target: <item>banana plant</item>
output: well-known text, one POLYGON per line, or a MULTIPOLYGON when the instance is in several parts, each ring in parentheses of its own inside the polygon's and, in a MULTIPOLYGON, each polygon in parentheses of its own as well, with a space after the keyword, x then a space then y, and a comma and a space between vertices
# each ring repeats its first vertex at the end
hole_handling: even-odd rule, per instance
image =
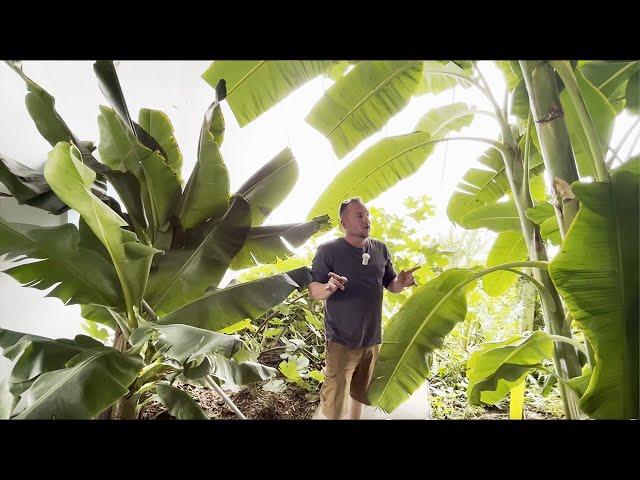
MULTIPOLYGON (((638 269, 629 266, 637 265, 638 239, 638 159, 633 157, 612 173, 612 181, 608 183, 609 173, 603 167, 603 148, 590 150, 593 160, 593 172, 604 171, 605 175, 595 177, 599 182, 588 183, 575 182, 569 186, 571 192, 582 204, 565 236, 560 253, 549 263, 548 272, 553 283, 564 299, 570 315, 581 328, 594 352, 593 362, 583 366, 579 375, 567 376, 556 366, 555 373, 565 394, 570 391, 579 398, 579 409, 593 418, 638 418, 637 324, 638 312, 638 269)), ((518 258, 517 238, 523 235, 514 231, 510 222, 519 215, 516 208, 495 202, 509 192, 501 189, 503 183, 496 179, 500 164, 483 161, 492 169, 484 172, 469 172, 460 186, 462 191, 452 198, 448 213, 470 229, 481 225, 501 231, 490 256, 496 252, 496 245, 507 253, 497 254, 494 262, 523 260, 527 250, 522 251, 523 258, 518 258), (502 240, 510 240, 501 248, 502 240)), ((481 375, 484 379, 469 395, 474 404, 480 401, 479 391, 486 391, 482 401, 493 403, 521 385, 524 373, 511 379, 518 362, 516 357, 511 358, 504 368, 497 369, 489 379, 486 372, 481 375)), ((600 133, 594 123, 587 95, 583 94, 566 63, 558 68, 560 77, 569 85, 565 87, 582 110, 579 128, 591 137, 584 142, 596 146, 600 133)), ((554 345, 574 346, 586 354, 586 347, 563 335, 554 335, 552 330, 551 341, 547 341, 546 357, 552 356, 554 345)), ((388 408, 394 408, 400 403, 378 392, 377 387, 372 389, 373 401, 388 408)), ((542 295, 542 305, 556 305, 556 312, 563 306, 553 297, 549 303, 542 295)), ((378 383, 388 381, 391 376, 381 366, 378 383)), ((401 357, 396 355, 388 362, 401 370, 401 357)), ((412 391, 418 386, 405 381, 404 390, 412 391)), ((388 351, 392 350, 400 342, 394 337, 389 344, 388 351)), ((404 338, 419 334, 412 327, 404 338)), ((528 209, 527 214, 535 217, 536 209, 528 209)), ((415 360, 409 364, 415 369, 420 363, 415 360)), ((431 350, 423 348, 419 353, 424 354, 431 350)), ((470 369, 474 371, 474 362, 470 360, 470 369)), ((480 374, 472 373, 469 380, 480 374)), ((524 161, 525 168, 532 165, 524 161)))
POLYGON ((288 225, 261 226, 270 213, 284 200, 297 180, 298 167, 291 151, 287 148, 255 173, 235 194, 229 191, 229 174, 219 149, 225 133, 220 104, 226 97, 224 78, 219 81, 215 100, 205 114, 200 134, 196 165, 185 185, 182 179, 182 157, 169 119, 161 110, 141 109, 137 122, 132 121, 113 62, 100 60, 93 65, 100 87, 111 106, 100 106, 98 160, 93 155, 93 144, 77 139, 55 109, 54 97, 25 75, 19 62, 8 63, 27 83, 27 108, 40 133, 53 145, 43 169, 34 171, 1 156, 0 180, 17 200, 56 214, 72 209, 79 213, 79 223, 48 228, 0 220, 0 252, 12 261, 5 271, 24 286, 51 290, 48 294, 70 305, 80 305, 84 318, 114 328, 116 337, 112 346, 82 334, 71 339, 51 339, 0 328, 0 349, 13 364, 10 375, 0 385, 0 413, 3 418, 136 418, 144 404, 156 399, 178 418, 207 418, 192 398, 174 385, 177 380, 216 388, 239 416, 244 417, 226 396, 221 387, 243 385, 271 378, 277 370, 246 360, 239 337, 219 332, 230 324, 256 318, 284 300, 292 291, 303 289, 311 278, 307 266, 245 283, 220 286, 225 272, 293 255, 284 239, 297 247, 328 226, 328 216, 288 225), (117 192, 118 200, 105 194, 107 183, 117 192))
MULTIPOLYGON (((581 187, 574 193, 572 186, 580 176, 593 176, 597 182, 612 183, 604 156, 610 150, 616 158, 621 148, 608 147, 614 115, 627 105, 631 113, 636 107, 638 62, 500 62, 511 96, 510 106, 507 98, 501 108, 479 69, 469 61, 435 65, 431 62, 370 62, 360 62, 331 86, 306 119, 327 137, 340 158, 369 136, 377 131, 415 95, 430 91, 437 93, 457 85, 476 87, 490 102, 493 111, 482 111, 463 105, 449 105, 427 112, 411 133, 383 139, 364 152, 340 172, 312 207, 309 218, 324 213, 331 216, 342 199, 358 195, 368 202, 418 170, 426 162, 436 143, 448 141, 481 141, 490 146, 480 160, 483 168, 469 170, 451 198, 447 211, 451 220, 466 228, 487 228, 500 233, 486 263, 492 270, 482 279, 486 289, 498 296, 525 272, 503 267, 505 263, 524 261, 541 262, 527 278, 539 284, 547 332, 555 338, 552 348, 556 376, 566 381, 559 385, 567 418, 580 418, 580 410, 597 418, 629 418, 638 415, 631 407, 614 407, 616 395, 627 399, 624 405, 637 405, 637 352, 637 334, 632 319, 637 319, 637 287, 637 274, 622 267, 627 256, 637 249, 637 236, 620 234, 634 224, 626 211, 610 210, 606 231, 600 232, 598 244, 609 252, 602 260, 595 251, 590 254, 601 271, 617 272, 606 277, 626 293, 608 299, 607 319, 619 326, 610 333, 625 346, 623 359, 608 370, 609 378, 593 375, 588 399, 570 386, 572 377, 584 379, 580 350, 571 338, 571 320, 575 320, 588 338, 587 352, 593 348, 590 368, 596 368, 610 343, 598 337, 603 332, 590 324, 600 311, 590 304, 583 310, 583 301, 597 299, 595 284, 589 285, 590 271, 577 238, 579 211, 588 218, 587 207, 580 204, 582 191, 599 188, 592 196, 614 198, 619 187, 633 200, 625 206, 638 212, 633 191, 636 162, 623 163, 625 186, 581 187), (501 140, 449 136, 478 114, 495 118, 501 140), (561 252, 549 265, 545 241, 561 245, 561 252), (543 174, 546 170, 553 180, 554 199, 547 201, 543 174), (570 266, 554 267, 566 253, 574 264, 575 277, 560 272, 570 271, 570 266), (608 396, 598 395, 615 378, 624 378, 608 396), (416 83, 413 69, 422 67, 422 78, 416 83), (582 296, 580 290, 589 286, 591 295, 582 296), (519 117, 516 124, 509 124, 510 114, 519 117)), ((396 408, 398 399, 412 392, 426 373, 419 358, 430 350, 398 351, 400 340, 394 338, 393 344, 383 344, 380 367, 375 373, 381 380, 408 358, 410 372, 396 387, 379 392, 374 388, 372 395, 376 404, 396 408), (391 401, 384 392, 394 392, 391 401)), ((405 323, 399 334, 404 341, 418 334, 405 323)), ((438 341, 425 335, 429 348, 437 348, 438 341)), ((604 203, 592 207, 601 215, 604 203)))
POLYGON ((593 418, 636 418, 638 414, 637 329, 637 273, 626 266, 637 257, 637 222, 637 189, 638 157, 623 160, 618 153, 640 121, 638 117, 615 148, 609 143, 615 116, 625 107, 630 114, 636 114, 633 97, 624 95, 634 90, 640 62, 576 62, 551 61, 547 62, 520 62, 543 153, 545 166, 552 176, 557 220, 547 217, 541 227, 550 222, 558 227, 563 240, 561 251, 550 263, 550 274, 565 302, 570 315, 584 332, 586 351, 590 363, 588 372, 581 375, 589 388, 581 390, 580 408, 593 418), (606 316, 589 304, 596 292, 608 294, 599 298, 599 303, 608 307, 606 316), (621 355, 619 349, 607 348, 610 342, 622 345, 622 361, 615 362, 621 355), (576 170, 582 176, 594 177, 594 183, 580 182, 576 170), (590 279, 581 286, 575 282, 582 278, 590 279), (611 171, 613 160, 618 160, 619 166, 611 171), (599 272, 603 272, 601 281, 595 281, 599 272), (623 339, 632 339, 630 344, 623 339))

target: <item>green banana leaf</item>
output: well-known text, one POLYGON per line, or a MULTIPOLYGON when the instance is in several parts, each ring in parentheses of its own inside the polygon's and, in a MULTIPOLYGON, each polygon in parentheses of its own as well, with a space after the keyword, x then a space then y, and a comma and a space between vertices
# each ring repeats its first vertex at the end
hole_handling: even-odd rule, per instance
POLYGON ((153 152, 158 152, 168 163, 169 159, 168 156, 158 141, 154 138, 138 124, 131 119, 113 61, 96 61, 93 66, 94 72, 98 80, 100 89, 120 118, 141 144, 153 152))
MULTIPOLYGON (((84 164, 99 174, 105 174, 109 172, 108 168, 96 160, 91 153, 93 146, 92 142, 80 141, 72 132, 56 110, 54 97, 26 75, 22 68, 21 62, 7 61, 6 63, 19 75, 26 84, 28 93, 25 98, 26 107, 38 130, 42 137, 53 147, 59 142, 69 142, 75 144, 81 153, 84 164)), ((106 193, 106 185, 99 177, 95 186, 104 193, 106 193)))
POLYGON ((16 406, 20 398, 15 396, 9 391, 9 382, 7 377, 0 382, 0 420, 5 420, 10 418, 12 412, 16 406))
POLYGON ((589 385, 593 371, 590 365, 588 363, 583 366, 581 375, 577 377, 574 377, 568 380, 567 383, 580 397, 584 396, 589 385))
POLYGON ((640 72, 636 72, 629 80, 626 87, 625 94, 626 103, 626 107, 631 113, 636 114, 640 114, 640 72))
POLYGON ((470 278, 475 273, 470 270, 452 269, 446 271, 415 291, 386 325, 384 339, 372 377, 372 381, 368 394, 369 402, 387 412, 391 412, 411 396, 424 382, 429 370, 426 355, 442 347, 446 335, 460 322, 464 320, 467 312, 465 292, 464 288, 457 291, 436 310, 436 305, 459 283, 470 278))
MULTIPOLYGON (((612 61, 587 61, 581 63, 578 68, 587 80, 602 92, 617 113, 621 112, 625 105, 625 96, 624 93, 630 84, 629 80, 640 71, 640 61, 624 61, 620 62, 612 61)), ((629 109, 628 99, 626 105, 629 109)))
POLYGON ((114 316, 120 315, 112 309, 98 305, 87 304, 81 306, 81 315, 85 320, 99 324, 105 325, 115 330, 117 323, 114 316))
POLYGON ((213 355, 208 357, 211 362, 211 375, 222 382, 223 386, 227 388, 239 387, 267 380, 276 376, 277 372, 275 368, 269 367, 256 362, 248 361, 239 363, 232 359, 224 358, 218 355, 213 355))
POLYGON ((216 141, 214 126, 214 114, 218 104, 214 101, 205 114, 201 129, 198 147, 198 159, 183 193, 178 215, 183 228, 191 228, 210 218, 215 220, 223 216, 229 205, 229 173, 219 150, 219 145, 216 141))
POLYGON ((102 161, 111 168, 124 173, 130 172, 138 179, 148 220, 153 227, 153 231, 160 230, 165 231, 181 197, 181 187, 178 179, 170 166, 159 153, 150 150, 139 142, 135 135, 116 114, 113 109, 101 106, 98 120, 100 139, 98 150, 102 161))
POLYGON ((134 330, 130 337, 130 343, 135 347, 139 346, 148 341, 152 341, 154 345, 164 356, 175 360, 181 363, 189 362, 199 356, 214 353, 229 358, 241 348, 242 343, 237 337, 212 331, 181 324, 169 325, 153 324, 148 322, 134 330))
POLYGON ((522 78, 513 90, 511 98, 510 113, 520 119, 526 120, 530 114, 529 97, 525 82, 522 78))
POLYGON ((41 374, 23 395, 27 407, 17 415, 15 419, 87 419, 94 418, 128 392, 128 388, 136 378, 142 366, 142 360, 138 357, 129 356, 107 347, 82 352, 70 359, 64 368, 41 374))
POLYGON ((238 123, 243 127, 270 109, 299 87, 327 71, 337 61, 272 61, 260 60, 258 61, 216 61, 203 73, 202 78, 211 86, 215 88, 222 78, 226 81, 227 94, 226 99, 238 123))
POLYGON ((82 217, 80 217, 78 222, 79 246, 86 249, 91 250, 99 255, 108 262, 110 262, 110 257, 108 252, 104 246, 92 231, 82 217))
MULTIPOLYGON (((574 72, 582 96, 590 117, 598 134, 603 155, 605 154, 612 135, 616 113, 604 94, 584 77, 579 69, 574 72)), ((559 94, 571 143, 580 177, 591 176, 595 174, 593 157, 587 139, 587 135, 581 124, 575 107, 569 96, 569 92, 565 89, 559 94)))
POLYGON ((288 195, 297 181, 299 173, 299 167, 290 149, 285 147, 278 155, 268 162, 253 175, 237 190, 236 195, 242 195, 251 205, 252 227, 260 226, 270 214, 288 195))
POLYGON ((20 258, 30 258, 36 261, 4 269, 4 272, 11 276, 23 285, 45 290, 56 285, 47 295, 61 299, 66 304, 90 303, 123 308, 124 303, 117 285, 117 277, 112 264, 98 254, 79 245, 79 234, 77 228, 71 224, 53 227, 40 227, 31 225, 7 222, 0 218, 0 252, 9 253, 20 258))
POLYGON ((188 245, 183 249, 167 251, 164 255, 158 257, 151 272, 146 297, 149 303, 159 315, 168 313, 199 297, 211 286, 217 286, 227 270, 233 258, 242 248, 249 232, 250 218, 249 204, 242 197, 235 197, 227 213, 219 223, 210 225, 208 232, 204 235, 197 245, 188 245))
POLYGON ((639 285, 638 281, 639 249, 638 241, 639 223, 639 177, 632 166, 626 165, 611 175, 612 183, 572 183, 572 191, 581 204, 580 209, 564 240, 560 251, 549 264, 549 272, 573 319, 581 328, 594 350, 595 366, 587 389, 580 401, 580 408, 594 419, 618 419, 639 418, 638 351, 639 285))
POLYGON ((452 88, 459 86, 466 89, 472 85, 469 80, 470 76, 468 65, 464 68, 452 61, 423 61, 423 74, 419 84, 414 93, 414 95, 432 94, 436 95, 452 88))
POLYGON ((467 377, 469 381, 467 391, 470 405, 494 404, 506 397, 513 388, 521 384, 530 370, 540 365, 543 359, 551 359, 553 352, 553 342, 547 334, 541 331, 537 331, 524 338, 516 337, 500 342, 489 342, 482 344, 480 348, 471 354, 467 363, 467 377))
POLYGON ((496 64, 503 74, 505 78, 507 85, 508 91, 513 91, 517 86, 523 78, 521 69, 519 63, 511 60, 512 61, 497 61, 496 64))
POLYGON ((291 224, 270 226, 254 227, 250 229, 247 239, 242 248, 234 258, 230 265, 231 269, 238 270, 254 266, 259 264, 272 263, 296 254, 287 246, 299 247, 319 231, 328 229, 329 216, 325 216, 317 217, 310 221, 291 224))
MULTIPOLYGON (((504 162, 499 152, 492 148, 488 148, 478 160, 486 169, 471 168, 467 172, 451 197, 447 207, 447 215, 452 222, 464 226, 463 219, 468 213, 480 207, 494 203, 512 191, 505 171, 504 162)), ((532 148, 529 161, 529 175, 531 179, 545 168, 539 152, 532 148)))
MULTIPOLYGON (((498 235, 487 257, 486 266, 490 267, 501 264, 527 260, 528 254, 526 243, 521 231, 505 231, 498 235)), ((505 293, 508 289, 514 285, 519 275, 506 271, 498 271, 487 274, 482 280, 484 290, 492 297, 498 297, 505 293)))
POLYGON ((459 131, 463 128, 470 125, 474 119, 476 112, 474 107, 470 107, 466 104, 462 102, 456 102, 429 110, 418 122, 413 131, 424 131, 430 133, 433 138, 444 138, 449 132, 459 131))
POLYGON ((521 228, 519 218, 514 200, 511 199, 505 202, 483 205, 470 211, 463 216, 460 223, 465 228, 469 229, 486 228, 495 232, 517 231, 521 228))
POLYGON ((423 74, 423 61, 361 61, 353 69, 329 88, 307 116, 306 121, 329 140, 337 157, 342 158, 372 134, 380 130, 391 118, 408 104, 420 82, 423 74))
POLYGON ((166 154, 167 163, 171 168, 181 184, 183 183, 181 174, 183 158, 174 134, 173 126, 169 118, 164 112, 157 110, 142 108, 139 113, 138 121, 141 127, 152 137, 156 140, 166 154))
POLYGON ((419 120, 412 134, 386 138, 378 142, 363 153, 338 174, 317 200, 308 216, 308 220, 320 215, 328 215, 336 221, 338 206, 344 199, 358 195, 365 201, 372 200, 401 180, 416 172, 434 150, 437 141, 446 137, 449 133, 460 130, 471 123, 476 111, 462 102, 432 109, 419 120))
POLYGON ((540 232, 544 240, 549 240, 554 245, 560 245, 562 240, 555 212, 553 205, 547 202, 541 202, 535 206, 526 210, 525 215, 535 223, 540 226, 540 232))
POLYGON ((7 189, 19 204, 26 204, 49 212, 56 215, 66 212, 69 207, 61 201, 50 188, 44 179, 43 173, 29 168, 14 160, 0 154, 0 183, 4 184, 7 189))
POLYGON ((157 383, 156 388, 158 397, 162 404, 166 407, 168 412, 179 420, 208 420, 209 418, 202 410, 193 398, 186 392, 170 385, 166 383, 157 383))
POLYGON ((193 366, 186 366, 183 373, 185 378, 189 383, 196 384, 203 381, 204 377, 210 375, 220 384, 225 388, 232 389, 271 379, 277 374, 277 370, 253 361, 238 362, 234 359, 229 359, 219 355, 205 355, 200 364, 193 366))
POLYGON ((9 378, 11 383, 20 383, 30 381, 44 373, 64 368, 67 361, 85 350, 104 347, 101 343, 85 335, 77 335, 74 340, 64 339, 53 339, 11 331, 0 328, 0 345, 3 349, 3 356, 13 361, 13 364, 9 378), (15 341, 18 336, 19 340, 15 341))
POLYGON ((307 216, 308 220, 321 215, 329 215, 333 222, 337 221, 339 205, 345 199, 358 196, 366 203, 397 184, 401 180, 415 173, 422 165, 433 151, 435 143, 428 132, 416 132, 410 134, 385 138, 370 147, 341 171, 337 175, 316 201, 307 216))
POLYGON ((347 61, 340 61, 329 68, 326 73, 326 76, 333 80, 334 82, 337 81, 345 75, 347 71, 351 64, 347 61))
POLYGON ((82 163, 79 151, 67 143, 60 141, 49 155, 49 159, 45 166, 45 178, 57 195, 67 204, 79 212, 89 227, 107 249, 114 265, 123 290, 124 298, 129 299, 130 305, 140 305, 147 281, 152 256, 157 250, 138 242, 134 233, 122 228, 127 225, 122 218, 117 215, 88 190, 95 178, 95 173, 82 163))
POLYGON ((246 283, 236 284, 226 288, 210 292, 161 318, 158 323, 163 325, 174 324, 185 324, 214 331, 218 331, 246 318, 254 320, 267 311, 282 302, 295 289, 304 289, 311 279, 308 267, 300 268, 246 283))

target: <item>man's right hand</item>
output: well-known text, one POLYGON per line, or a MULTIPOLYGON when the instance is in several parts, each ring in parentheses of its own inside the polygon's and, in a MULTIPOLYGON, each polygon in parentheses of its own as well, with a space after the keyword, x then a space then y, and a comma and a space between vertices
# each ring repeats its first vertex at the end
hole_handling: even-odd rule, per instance
POLYGON ((325 286, 325 290, 330 291, 328 292, 334 293, 338 289, 345 290, 345 285, 348 280, 346 277, 338 275, 332 272, 329 272, 329 280, 325 286))

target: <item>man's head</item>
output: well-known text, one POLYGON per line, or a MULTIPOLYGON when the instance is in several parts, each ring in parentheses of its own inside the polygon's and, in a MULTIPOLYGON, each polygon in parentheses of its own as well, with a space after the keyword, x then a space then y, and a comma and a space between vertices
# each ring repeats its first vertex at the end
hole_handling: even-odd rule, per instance
POLYGON ((361 199, 356 197, 357 198, 348 199, 341 203, 339 212, 340 214, 340 221, 347 234, 364 239, 368 237, 370 232, 370 227, 369 212, 366 206, 362 203, 361 199))

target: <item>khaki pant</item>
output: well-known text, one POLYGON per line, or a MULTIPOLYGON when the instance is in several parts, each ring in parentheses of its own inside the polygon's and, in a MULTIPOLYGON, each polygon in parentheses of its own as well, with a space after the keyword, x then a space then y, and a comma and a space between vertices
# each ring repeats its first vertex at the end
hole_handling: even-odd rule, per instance
POLYGON ((324 371, 325 379, 320 392, 320 405, 321 411, 328 419, 338 419, 346 415, 349 395, 358 402, 368 405, 367 393, 374 367, 379 353, 380 345, 352 349, 339 343, 328 341, 326 347, 326 363, 324 371))

